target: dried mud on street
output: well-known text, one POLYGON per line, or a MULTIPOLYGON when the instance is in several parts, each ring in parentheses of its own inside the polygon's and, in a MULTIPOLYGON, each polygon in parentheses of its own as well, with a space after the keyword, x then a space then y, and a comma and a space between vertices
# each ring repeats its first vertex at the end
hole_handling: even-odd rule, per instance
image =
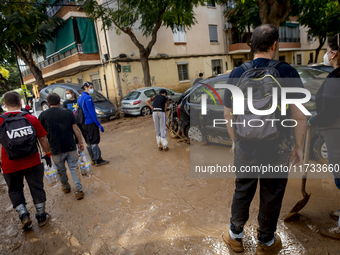
MULTIPOLYGON (((123 255, 142 254, 232 254, 222 241, 221 234, 228 228, 234 184, 234 179, 198 179, 190 178, 189 168, 190 160, 190 146, 175 139, 168 138, 170 151, 165 152, 157 150, 155 135, 152 117, 144 117, 119 119, 104 124, 105 132, 102 136, 101 147, 104 159, 110 160, 110 164, 94 169, 94 175, 87 179, 82 179, 85 195, 83 200, 77 201, 72 192, 64 195, 60 185, 54 188, 46 186, 47 198, 47 210, 52 216, 51 222, 43 228, 39 228, 35 219, 31 230, 27 232, 21 231, 18 217, 8 198, 6 184, 0 174, 0 254, 28 254, 32 255, 47 254, 119 254, 123 255)), ((340 208, 340 191, 336 189, 333 179, 309 179, 307 183, 307 191, 312 193, 310 201, 302 211, 299 222, 286 223, 281 220, 302 197, 300 190, 300 179, 290 179, 288 184, 278 227, 278 232, 283 242, 283 249, 280 254, 340 254, 340 242, 322 237, 317 230, 324 226, 335 226, 336 222, 328 216, 328 212, 340 208)), ((257 214, 259 203, 259 196, 257 192, 250 210, 250 219, 245 227, 246 235, 245 244, 247 251, 243 254, 254 254, 256 247, 257 214)), ((35 210, 26 185, 25 192, 31 217, 34 218, 35 210)), ((230 147, 220 147, 228 153, 230 147)))

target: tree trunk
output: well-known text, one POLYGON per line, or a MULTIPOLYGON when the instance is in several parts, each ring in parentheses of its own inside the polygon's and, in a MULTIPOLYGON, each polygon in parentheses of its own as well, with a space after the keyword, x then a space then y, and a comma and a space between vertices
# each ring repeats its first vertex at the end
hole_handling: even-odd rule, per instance
POLYGON ((326 40, 326 37, 319 37, 319 45, 317 49, 316 48, 316 53, 314 63, 315 63, 319 62, 317 61, 319 53, 320 53, 320 51, 324 44, 326 40))
POLYGON ((34 65, 34 63, 33 63, 29 65, 30 70, 32 73, 35 79, 37 84, 38 84, 38 87, 39 91, 43 89, 45 86, 44 79, 43 79, 41 70, 34 65))
POLYGON ((36 66, 33 59, 32 49, 30 46, 26 52, 25 50, 15 43, 13 43, 15 52, 16 52, 17 56, 19 56, 25 63, 30 69, 38 85, 38 89, 40 90, 46 87, 43 79, 41 70, 38 68, 36 66))
POLYGON ((149 67, 148 56, 142 55, 142 53, 140 57, 142 66, 144 77, 145 88, 146 87, 151 87, 150 69, 149 67))

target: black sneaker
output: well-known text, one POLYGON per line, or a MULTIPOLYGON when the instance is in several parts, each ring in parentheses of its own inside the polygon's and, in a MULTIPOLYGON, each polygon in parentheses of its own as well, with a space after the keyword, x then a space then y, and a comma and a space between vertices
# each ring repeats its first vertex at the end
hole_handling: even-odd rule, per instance
POLYGON ((95 165, 96 167, 104 165, 109 163, 109 161, 104 160, 101 158, 99 158, 96 162, 95 160, 95 165))
POLYGON ((39 215, 37 214, 36 213, 36 218, 38 222, 39 227, 42 227, 46 225, 50 218, 50 215, 48 213, 44 212, 44 213, 39 215))
POLYGON ((25 214, 21 215, 20 219, 22 224, 22 229, 27 230, 31 228, 32 224, 32 222, 29 216, 31 215, 28 213, 23 213, 25 214))

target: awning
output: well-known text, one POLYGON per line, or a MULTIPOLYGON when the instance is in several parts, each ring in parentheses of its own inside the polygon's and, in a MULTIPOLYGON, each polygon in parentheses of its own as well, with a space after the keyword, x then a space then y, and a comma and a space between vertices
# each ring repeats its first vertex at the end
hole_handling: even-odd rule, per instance
POLYGON ((290 23, 286 22, 282 24, 285 25, 289 27, 299 27, 299 23, 290 23))
POLYGON ((97 42, 96 33, 93 21, 87 18, 76 18, 77 23, 81 41, 83 53, 85 54, 94 53, 98 53, 98 47, 97 42))
POLYGON ((76 47, 76 43, 75 42, 73 26, 72 19, 70 19, 65 23, 64 27, 58 30, 56 36, 54 40, 47 43, 45 43, 46 47, 46 57, 47 59, 53 55, 58 53, 61 54, 71 49, 76 47))

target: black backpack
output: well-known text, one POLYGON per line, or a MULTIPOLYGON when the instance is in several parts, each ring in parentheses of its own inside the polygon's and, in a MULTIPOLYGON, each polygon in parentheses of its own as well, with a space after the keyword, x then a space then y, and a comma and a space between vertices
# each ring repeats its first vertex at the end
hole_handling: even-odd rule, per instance
MULTIPOLYGON (((234 115, 234 122, 241 123, 245 121, 246 125, 234 125, 236 135, 239 139, 255 141, 276 139, 281 136, 280 132, 281 128, 276 125, 276 121, 274 122, 265 120, 272 119, 281 119, 280 113, 281 97, 281 86, 278 81, 280 75, 277 69, 283 62, 274 60, 270 60, 266 67, 262 67, 258 68, 254 67, 252 61, 243 64, 242 67, 245 71, 240 78, 237 85, 242 91, 244 96, 244 115, 234 115), (266 115, 258 115, 254 114, 249 110, 247 101, 248 97, 248 87, 253 88, 253 93, 252 100, 254 108, 258 110, 266 110, 271 109, 273 100, 272 89, 276 87, 278 90, 278 99, 277 106, 272 114, 266 115), (248 121, 256 119, 263 121, 264 125, 260 127, 253 127, 248 125, 248 121)), ((259 125, 258 120, 256 125, 259 125)), ((255 125, 255 122, 251 124, 255 125)))
MULTIPOLYGON (((85 123, 85 119, 84 114, 82 107, 81 108, 79 104, 77 104, 77 111, 75 117, 77 125, 78 124, 83 124, 85 123)), ((83 100, 83 104, 84 106, 84 102, 83 100)))
POLYGON ((0 117, 4 119, 0 127, 0 142, 4 148, 10 160, 20 159, 31 155, 38 152, 36 132, 30 121, 25 117, 24 117, 27 113, 22 112, 18 114, 0 115, 0 117))

